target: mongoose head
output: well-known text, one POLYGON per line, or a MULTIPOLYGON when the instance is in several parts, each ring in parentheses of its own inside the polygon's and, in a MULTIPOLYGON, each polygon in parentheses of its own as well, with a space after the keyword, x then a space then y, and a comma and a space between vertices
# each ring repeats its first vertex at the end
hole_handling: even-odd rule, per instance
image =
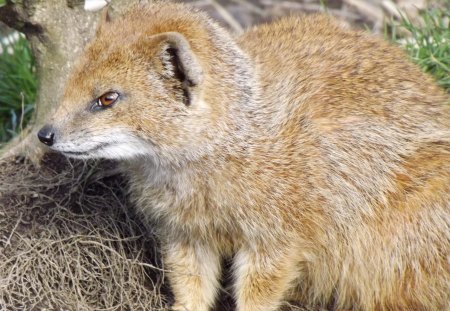
POLYGON ((148 7, 137 7, 114 21, 105 21, 100 25, 95 38, 89 45, 69 77, 62 101, 49 123, 39 131, 38 138, 53 149, 71 157, 88 158, 128 159, 143 156, 180 160, 201 156, 210 148, 215 135, 210 129, 218 127, 217 123, 226 108, 210 98, 233 97, 232 91, 227 92, 216 79, 208 79, 212 71, 217 71, 216 78, 221 75, 219 68, 226 71, 228 65, 213 54, 222 52, 211 41, 211 33, 216 27, 204 14, 182 5, 161 4, 148 7))

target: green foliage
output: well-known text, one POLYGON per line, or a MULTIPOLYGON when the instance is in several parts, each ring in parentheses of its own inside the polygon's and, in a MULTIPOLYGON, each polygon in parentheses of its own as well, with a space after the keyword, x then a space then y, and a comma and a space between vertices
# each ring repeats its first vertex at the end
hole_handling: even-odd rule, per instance
POLYGON ((37 82, 35 72, 35 65, 29 45, 25 38, 20 36, 19 40, 12 45, 8 46, 3 43, 0 43, 4 52, 0 54, 0 144, 9 140, 20 132, 21 128, 30 120, 35 105, 37 82))
POLYGON ((424 71, 428 72, 434 76, 439 84, 450 92, 450 10, 447 8, 436 8, 423 11, 420 15, 422 21, 421 25, 414 23, 404 15, 400 23, 392 27, 392 38, 394 41, 404 43, 406 49, 412 58, 424 71), (399 34, 402 30, 407 30, 412 36, 402 39, 399 34))

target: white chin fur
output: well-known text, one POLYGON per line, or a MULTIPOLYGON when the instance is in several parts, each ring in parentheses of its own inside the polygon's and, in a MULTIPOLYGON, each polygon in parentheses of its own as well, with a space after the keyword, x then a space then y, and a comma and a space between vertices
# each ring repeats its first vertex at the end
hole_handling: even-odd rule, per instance
POLYGON ((117 144, 109 145, 94 152, 92 156, 97 158, 116 159, 129 159, 141 156, 151 157, 155 156, 154 150, 147 145, 144 145, 142 142, 136 143, 131 142, 126 144, 117 144))
POLYGON ((73 140, 61 143, 57 143, 51 148, 56 151, 60 152, 67 156, 72 158, 85 159, 106 158, 104 159, 130 159, 142 156, 149 157, 154 157, 155 153, 154 150, 149 143, 146 143, 135 136, 122 133, 115 133, 104 137, 93 137, 92 140, 85 143, 79 144, 77 140, 73 140))

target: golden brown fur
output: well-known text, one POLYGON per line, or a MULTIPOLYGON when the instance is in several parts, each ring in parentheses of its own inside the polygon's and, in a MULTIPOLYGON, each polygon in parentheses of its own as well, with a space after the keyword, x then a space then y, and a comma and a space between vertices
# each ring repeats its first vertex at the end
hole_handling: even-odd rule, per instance
POLYGON ((136 8, 124 16, 103 25, 72 74, 63 102, 52 121, 55 132, 54 149, 81 158, 104 157, 122 159, 137 206, 159 229, 168 276, 175 295, 175 310, 206 311, 213 307, 216 298, 221 258, 233 256, 234 291, 238 311, 275 311, 284 299, 296 299, 307 305, 328 307, 338 310, 443 310, 450 308, 450 123, 449 98, 432 80, 409 61, 400 49, 367 34, 344 29, 328 16, 292 17, 253 28, 235 40, 203 14, 180 4, 156 4, 136 8), (93 112, 85 107, 96 98, 111 89, 121 92, 120 100, 112 108, 93 112))

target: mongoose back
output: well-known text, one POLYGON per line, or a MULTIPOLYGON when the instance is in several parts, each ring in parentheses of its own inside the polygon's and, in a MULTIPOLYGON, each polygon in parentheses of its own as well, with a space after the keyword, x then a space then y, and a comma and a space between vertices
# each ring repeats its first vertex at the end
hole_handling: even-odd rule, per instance
POLYGON ((40 141, 70 157, 119 159, 129 178, 132 196, 138 208, 158 229, 169 280, 175 297, 174 310, 203 311, 212 310, 218 294, 222 258, 232 258, 234 296, 238 311, 270 311, 279 309, 283 301, 292 299, 310 307, 325 307, 335 310, 450 310, 450 124, 449 97, 431 78, 410 62, 400 49, 368 34, 347 29, 328 16, 318 15, 285 18, 270 24, 254 27, 235 39, 203 13, 183 4, 159 3, 135 7, 121 17, 103 22, 70 76, 62 102, 50 121, 38 134, 40 141))

